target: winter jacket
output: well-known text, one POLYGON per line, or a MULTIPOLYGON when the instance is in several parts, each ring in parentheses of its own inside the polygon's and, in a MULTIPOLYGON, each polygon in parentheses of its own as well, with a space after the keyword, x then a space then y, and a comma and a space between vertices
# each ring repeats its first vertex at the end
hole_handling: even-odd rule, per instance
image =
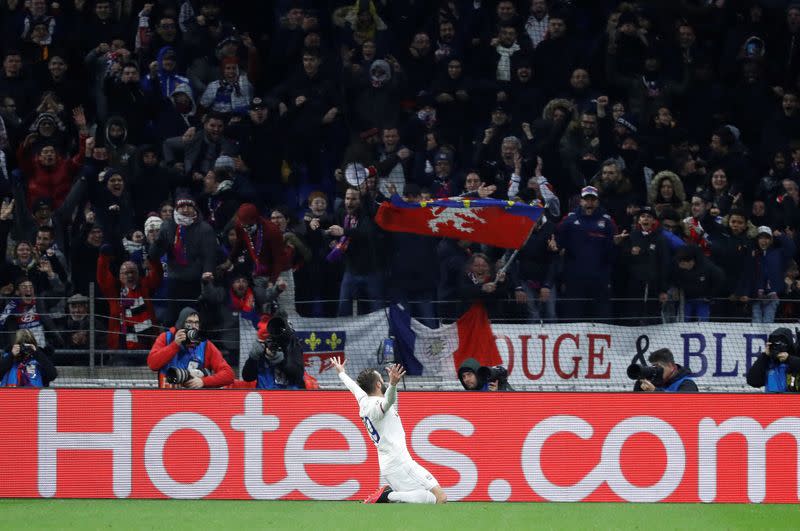
POLYGON ((22 143, 17 150, 17 161, 27 181, 27 202, 29 209, 36 199, 45 197, 53 200, 53 206, 56 210, 64 201, 71 188, 73 179, 80 169, 84 161, 86 137, 81 135, 78 154, 66 160, 57 154, 55 165, 51 167, 45 167, 40 164, 35 154, 31 153, 22 143))
POLYGON ((662 234, 662 228, 657 228, 645 234, 642 230, 633 230, 623 244, 621 261, 627 268, 627 282, 629 286, 647 284, 651 295, 667 292, 670 269, 670 259, 671 255, 668 243, 662 234), (639 248, 637 255, 632 252, 633 248, 639 248))
POLYGON ((745 294, 752 296, 757 296, 759 291, 763 290, 764 296, 773 293, 782 295, 786 287, 784 280, 785 273, 796 252, 796 246, 793 239, 782 234, 766 251, 762 251, 755 243, 750 258, 746 263, 744 275, 746 288, 745 294))
POLYGON ((230 254, 230 259, 234 264, 243 263, 244 267, 243 272, 254 276, 264 276, 274 283, 282 271, 287 269, 285 246, 283 236, 277 226, 269 220, 260 217, 256 223, 262 234, 261 238, 263 242, 259 250, 256 246, 258 238, 257 233, 252 239, 243 225, 237 221, 235 225, 237 240, 230 254), (255 260, 251 253, 251 246, 247 244, 249 240, 252 244, 252 253, 256 253, 255 260))
POLYGON ((175 249, 177 226, 174 220, 168 220, 163 223, 156 239, 150 247, 149 256, 159 257, 168 254, 168 269, 170 278, 184 282, 193 281, 199 282, 203 272, 214 272, 215 262, 216 239, 212 226, 199 219, 185 229, 185 234, 182 244, 186 254, 186 263, 179 263, 180 257, 176 256, 176 249, 175 249))
POLYGON ((693 248, 695 252, 694 258, 696 262, 691 270, 680 269, 675 259, 671 275, 671 285, 681 289, 686 300, 709 299, 721 295, 725 287, 725 273, 701 253, 697 248, 693 248))
POLYGON ((668 180, 672 183, 673 191, 673 198, 669 203, 669 207, 676 211, 681 218, 689 215, 690 210, 690 206, 686 199, 686 195, 682 181, 678 175, 670 171, 664 171, 657 173, 651 180, 647 196, 648 204, 655 209, 657 216, 660 216, 662 212, 666 207, 662 206, 665 202, 659 193, 661 185, 664 180, 668 180))

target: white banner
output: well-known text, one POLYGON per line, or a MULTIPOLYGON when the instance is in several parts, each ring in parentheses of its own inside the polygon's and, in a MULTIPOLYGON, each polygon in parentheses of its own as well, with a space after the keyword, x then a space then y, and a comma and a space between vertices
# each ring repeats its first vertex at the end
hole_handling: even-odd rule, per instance
MULTIPOLYGON (((650 353, 661 348, 670 348, 677 363, 689 369, 701 390, 736 391, 756 391, 746 384, 745 374, 764 347, 768 334, 780 325, 772 324, 761 325, 738 323, 681 323, 640 327, 630 327, 588 323, 529 325, 504 323, 491 325, 498 349, 509 374, 509 382, 518 390, 631 391, 633 384, 625 371, 637 354, 645 361, 650 353)), ((378 366, 376 352, 381 342, 389 333, 387 314, 383 311, 357 317, 320 319, 294 317, 291 322, 303 342, 308 372, 317 378, 323 386, 339 384, 327 361, 331 356, 344 354, 348 360, 349 373, 354 374, 364 368, 378 366)), ((435 371, 423 370, 425 379, 440 379, 442 389, 459 389, 456 370, 451 361, 456 346, 452 340, 454 324, 435 330, 426 329, 416 321, 411 322, 418 342, 437 343, 441 349, 435 371)), ((243 321, 241 328, 240 368, 244 363, 256 334, 249 322, 243 321)), ((430 358, 418 360, 430 369, 430 358)))

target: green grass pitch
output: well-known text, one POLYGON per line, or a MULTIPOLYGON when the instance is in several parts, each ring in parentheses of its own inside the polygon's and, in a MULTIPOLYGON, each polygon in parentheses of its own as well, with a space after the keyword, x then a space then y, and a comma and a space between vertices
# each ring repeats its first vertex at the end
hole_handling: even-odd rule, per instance
POLYGON ((441 506, 386 504, 366 506, 356 502, 211 501, 143 500, 41 500, 1 499, 0 504, 0 530, 56 529, 106 529, 211 530, 234 529, 241 531, 252 529, 370 530, 479 529, 567 529, 574 530, 597 529, 639 529, 649 531, 660 529, 798 529, 797 519, 798 509, 795 505, 657 504, 573 503, 453 503, 441 506))

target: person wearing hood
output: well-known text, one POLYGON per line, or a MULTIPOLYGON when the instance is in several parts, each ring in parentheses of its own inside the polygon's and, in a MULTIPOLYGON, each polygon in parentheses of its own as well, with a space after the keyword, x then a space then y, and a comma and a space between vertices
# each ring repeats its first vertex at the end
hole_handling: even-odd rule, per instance
POLYGON ((96 217, 95 223, 103 229, 107 241, 120 241, 123 235, 134 227, 134 214, 133 205, 128 193, 126 183, 127 172, 123 169, 111 167, 106 169, 99 173, 97 179, 88 179, 84 173, 73 185, 70 195, 77 194, 79 198, 77 202, 82 205, 87 198, 93 206, 96 217))
POLYGON ((36 140, 33 145, 34 151, 39 146, 47 144, 51 144, 55 146, 59 154, 65 154, 70 146, 71 140, 68 136, 66 126, 56 113, 52 112, 42 112, 37 115, 35 119, 28 129, 29 133, 36 136, 36 140))
POLYGON ((186 84, 181 84, 176 86, 169 96, 160 99, 159 111, 153 125, 156 137, 162 139, 181 136, 190 128, 196 128, 200 126, 201 122, 196 113, 197 109, 190 86, 186 84))
POLYGON ((607 319, 610 315, 610 287, 612 267, 616 255, 615 244, 627 237, 627 231, 617 235, 617 228, 612 218, 600 207, 597 188, 587 185, 581 191, 580 206, 564 218, 557 227, 555 233, 558 247, 564 250, 564 259, 563 280, 566 285, 564 311, 566 317, 573 319, 607 319))
POLYGON ((85 117, 82 110, 76 109, 73 113, 75 123, 80 127, 79 140, 79 151, 71 158, 63 158, 58 152, 54 143, 50 141, 40 143, 37 150, 33 153, 32 146, 37 140, 38 135, 34 134, 28 135, 17 151, 17 161, 21 170, 27 181, 27 200, 29 208, 35 198, 48 197, 52 199, 55 208, 60 207, 70 190, 72 181, 83 165, 88 136, 85 117))
POLYGON ((193 94, 190 86, 190 80, 177 72, 177 55, 174 48, 170 46, 164 46, 158 52, 156 60, 150 63, 149 68, 149 73, 141 80, 142 88, 160 99, 170 98, 175 91, 180 87, 185 87, 184 90, 188 90, 189 97, 193 98, 193 94))
POLYGON ((233 383, 234 375, 230 366, 225 360, 218 348, 209 340, 204 338, 204 333, 199 313, 194 308, 184 307, 180 312, 175 322, 175 326, 160 334, 157 338, 147 358, 147 363, 150 369, 158 372, 159 388, 187 388, 191 389, 224 387, 233 383), (168 369, 187 369, 191 375, 190 379, 181 384, 172 384, 167 381, 168 369))
POLYGON ((240 206, 236 214, 236 242, 230 253, 229 260, 236 267, 242 267, 244 272, 250 274, 253 278, 264 277, 271 283, 275 283, 280 273, 286 269, 285 256, 286 258, 284 239, 278 227, 269 220, 261 216, 256 206, 251 203, 246 203, 240 206))
POLYGON ((352 98, 352 128, 359 131, 388 124, 398 123, 400 116, 400 100, 406 84, 405 74, 396 61, 390 62, 383 59, 376 59, 370 66, 368 71, 347 77, 348 91, 352 98))
POLYGON ((165 198, 169 198, 174 188, 180 184, 189 182, 180 173, 160 165, 160 158, 161 150, 154 145, 147 144, 138 148, 136 153, 132 159, 132 170, 130 174, 129 184, 135 213, 137 226, 141 226, 150 212, 157 212, 165 198))
POLYGON ((699 390, 695 382, 691 377, 691 371, 687 368, 675 363, 673 354, 668 348, 662 348, 653 352, 648 356, 648 360, 651 365, 661 369, 661 377, 650 379, 638 379, 634 385, 633 391, 638 392, 652 392, 656 391, 667 392, 698 392, 699 390))
POLYGON ((461 365, 457 372, 459 380, 465 390, 470 391, 515 391, 509 384, 507 378, 507 370, 501 366, 489 367, 484 367, 474 358, 467 358, 461 365))
POLYGON ((232 353, 237 353, 239 342, 239 331, 240 318, 250 323, 252 327, 257 327, 262 316, 273 311, 273 305, 287 285, 281 280, 269 289, 262 285, 254 285, 251 277, 244 272, 235 270, 227 276, 219 267, 215 276, 205 278, 202 284, 199 304, 207 309, 210 322, 219 331, 218 335, 222 348, 232 353))
POLYGON ((173 219, 164 221, 155 242, 150 245, 149 256, 160 257, 166 253, 169 273, 169 292, 170 306, 168 312, 168 322, 177 315, 181 302, 187 300, 196 300, 200 292, 200 281, 203 274, 213 275, 215 264, 216 239, 213 228, 201 219, 194 199, 184 191, 178 191, 176 195, 173 219))
POLYGON ((682 73, 681 80, 677 82, 669 79, 663 74, 661 58, 656 53, 650 52, 646 53, 642 68, 638 68, 633 72, 626 73, 621 71, 616 48, 609 46, 606 58, 606 68, 607 78, 610 86, 624 90, 629 96, 629 111, 640 120, 656 114, 657 110, 661 107, 673 108, 673 100, 684 93, 689 85, 690 77, 690 59, 683 56, 682 73))
POLYGON ((235 114, 246 115, 253 96, 254 89, 247 74, 240 74, 238 58, 230 57, 222 60, 220 77, 208 85, 202 95, 199 103, 202 108, 226 114, 235 114))
POLYGON ((256 381, 256 389, 305 389, 303 357, 303 349, 299 339, 294 334, 284 347, 279 348, 267 342, 269 335, 267 324, 270 318, 265 318, 258 324, 257 340, 253 345, 242 370, 242 380, 247 381, 256 381))
POLYGON ((657 216, 661 216, 665 209, 669 208, 675 211, 682 218, 688 215, 690 210, 690 206, 686 199, 686 194, 681 179, 674 173, 666 170, 656 174, 651 181, 648 191, 648 205, 653 208, 657 216))
POLYGON ((128 128, 127 123, 123 117, 116 115, 110 117, 106 122, 104 131, 105 145, 109 154, 109 162, 111 166, 127 169, 131 167, 133 157, 136 151, 136 147, 128 142, 128 128))
POLYGON ((203 180, 203 193, 200 204, 202 214, 217 234, 221 234, 225 226, 231 221, 239 206, 239 201, 233 189, 234 179, 233 173, 235 168, 233 158, 223 155, 217 159, 213 170, 208 171, 203 180))
POLYGON ((765 348, 759 355, 746 374, 747 383, 752 387, 759 388, 764 387, 765 392, 800 392, 800 356, 798 356, 795 334, 788 328, 782 327, 774 330, 769 334, 765 348))
POLYGON ((259 197, 283 197, 284 186, 279 177, 285 150, 285 139, 281 131, 285 124, 277 108, 277 101, 257 96, 251 100, 247 117, 237 123, 230 125, 227 136, 237 140, 240 148, 239 173, 247 175, 257 188, 259 197))

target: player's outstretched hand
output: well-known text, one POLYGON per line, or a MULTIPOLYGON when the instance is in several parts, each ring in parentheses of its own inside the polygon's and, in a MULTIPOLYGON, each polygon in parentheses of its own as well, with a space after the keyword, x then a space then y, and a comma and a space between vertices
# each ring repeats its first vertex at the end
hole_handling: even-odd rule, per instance
POLYGON ((390 385, 397 385, 402 378, 406 373, 405 369, 399 364, 395 364, 388 367, 387 370, 389 378, 390 385))
POLYGON ((341 373, 345 372, 345 370, 344 366, 346 362, 346 358, 344 361, 341 358, 337 357, 333 357, 335 358, 331 358, 331 363, 337 372, 337 373, 341 373))

